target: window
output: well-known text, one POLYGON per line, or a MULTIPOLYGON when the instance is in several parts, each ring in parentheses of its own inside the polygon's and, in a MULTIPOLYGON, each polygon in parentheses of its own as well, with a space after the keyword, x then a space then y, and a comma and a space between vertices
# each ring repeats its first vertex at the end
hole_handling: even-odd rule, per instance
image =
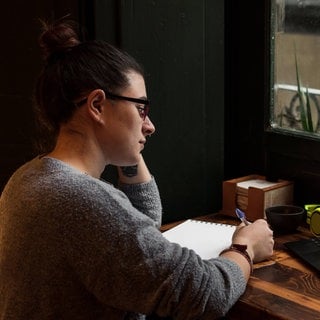
POLYGON ((312 137, 320 140, 320 0, 272 0, 271 15, 271 92, 270 129, 277 132, 288 133, 295 135, 312 137))

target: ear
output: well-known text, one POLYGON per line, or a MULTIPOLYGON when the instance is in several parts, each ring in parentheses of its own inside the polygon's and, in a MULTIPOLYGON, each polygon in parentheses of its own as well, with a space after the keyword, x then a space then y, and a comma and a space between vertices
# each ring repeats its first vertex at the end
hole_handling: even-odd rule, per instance
POLYGON ((87 104, 89 114, 96 120, 96 121, 101 122, 101 117, 103 113, 105 100, 105 94, 103 90, 101 89, 96 89, 89 93, 87 104))

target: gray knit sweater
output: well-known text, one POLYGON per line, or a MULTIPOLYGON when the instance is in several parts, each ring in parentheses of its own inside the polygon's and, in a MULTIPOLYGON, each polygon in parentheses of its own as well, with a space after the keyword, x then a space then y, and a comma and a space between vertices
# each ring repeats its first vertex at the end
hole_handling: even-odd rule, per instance
POLYGON ((50 158, 36 158, 20 168, 11 178, 1 196, 0 203, 0 316, 1 320, 14 319, 32 320, 85 319, 144 319, 143 314, 155 313, 161 316, 169 316, 175 319, 213 319, 226 313, 244 291, 246 283, 239 267, 226 259, 221 258, 203 261, 192 251, 167 241, 159 230, 161 219, 161 202, 154 178, 148 183, 118 186, 122 191, 109 184, 81 173, 61 161, 50 158))

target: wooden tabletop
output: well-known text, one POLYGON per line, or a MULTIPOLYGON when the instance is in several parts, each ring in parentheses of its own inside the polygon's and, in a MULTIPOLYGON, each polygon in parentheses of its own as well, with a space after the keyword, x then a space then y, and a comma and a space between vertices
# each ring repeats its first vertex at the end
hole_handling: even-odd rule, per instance
MULTIPOLYGON (((275 243, 274 254, 270 260, 254 265, 254 271, 248 282, 247 288, 244 294, 230 311, 226 318, 232 320, 248 319, 252 320, 256 319, 263 320, 267 319, 296 320, 320 320, 320 276, 313 269, 296 258, 283 246, 284 242, 313 237, 306 226, 301 226, 295 233, 283 235, 279 235, 275 234, 275 243)), ((236 219, 218 214, 214 214, 197 218, 195 218, 200 220, 235 224, 239 224, 236 219)), ((169 229, 178 223, 165 224, 162 228, 163 231, 169 229)))

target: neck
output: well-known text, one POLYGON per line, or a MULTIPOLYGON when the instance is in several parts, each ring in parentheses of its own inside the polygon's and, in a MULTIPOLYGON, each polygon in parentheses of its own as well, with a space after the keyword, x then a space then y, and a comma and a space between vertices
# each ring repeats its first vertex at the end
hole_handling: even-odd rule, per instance
POLYGON ((86 138, 85 134, 66 134, 61 132, 58 137, 56 145, 52 152, 50 152, 47 156, 51 157, 56 158, 72 166, 78 170, 84 173, 92 176, 99 179, 106 165, 105 161, 102 156, 97 147, 89 138, 86 138))

